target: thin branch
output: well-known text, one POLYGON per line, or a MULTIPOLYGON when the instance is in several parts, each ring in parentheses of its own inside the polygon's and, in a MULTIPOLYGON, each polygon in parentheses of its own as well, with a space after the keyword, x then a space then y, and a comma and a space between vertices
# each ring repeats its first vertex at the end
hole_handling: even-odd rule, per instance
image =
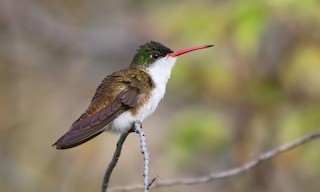
POLYGON ((133 130, 131 129, 121 134, 121 135, 117 143, 117 146, 112 159, 110 163, 109 164, 104 176, 101 189, 101 192, 106 192, 106 191, 108 187, 110 177, 113 170, 117 163, 120 156, 123 144, 125 141, 127 137, 133 130))
MULTIPOLYGON (((320 138, 320 131, 312 133, 296 140, 292 142, 279 146, 279 147, 261 154, 255 159, 241 166, 231 169, 215 173, 212 173, 208 175, 200 177, 181 178, 173 179, 160 179, 156 180, 152 186, 152 188, 158 188, 166 186, 183 185, 190 185, 208 182, 214 180, 226 178, 242 173, 249 170, 266 161, 282 153, 290 150, 316 139, 320 138)), ((128 191, 142 189, 145 187, 141 185, 137 184, 136 185, 124 186, 113 187, 110 191, 128 191)))
POLYGON ((143 173, 144 179, 144 192, 148 192, 150 187, 149 180, 149 161, 150 163, 149 153, 147 149, 146 142, 146 138, 144 133, 142 129, 142 125, 140 121, 138 121, 134 123, 134 128, 135 132, 139 135, 140 139, 141 148, 144 159, 144 175, 143 173))

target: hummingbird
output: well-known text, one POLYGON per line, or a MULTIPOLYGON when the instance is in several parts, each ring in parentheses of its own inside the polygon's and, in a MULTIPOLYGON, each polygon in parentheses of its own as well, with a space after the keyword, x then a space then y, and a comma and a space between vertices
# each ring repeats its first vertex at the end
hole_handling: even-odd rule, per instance
POLYGON ((105 77, 97 88, 95 93, 88 108, 71 126, 69 130, 52 145, 59 149, 67 149, 75 147, 84 143, 92 139, 105 131, 109 131, 117 133, 122 133, 129 130, 135 121, 142 121, 154 112, 160 101, 164 96, 166 90, 166 86, 171 74, 172 68, 174 67, 177 57, 183 54, 197 50, 211 47, 214 45, 205 45, 174 51, 163 45, 157 42, 151 41, 140 46, 133 58, 129 67, 113 73, 105 77))

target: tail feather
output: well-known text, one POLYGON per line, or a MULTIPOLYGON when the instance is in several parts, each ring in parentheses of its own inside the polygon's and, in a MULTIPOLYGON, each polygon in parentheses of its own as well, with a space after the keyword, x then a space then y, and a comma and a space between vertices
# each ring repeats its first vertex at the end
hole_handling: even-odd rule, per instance
POLYGON ((58 141, 53 144, 52 147, 56 147, 56 149, 67 149, 75 147, 84 143, 92 139, 102 133, 103 131, 99 132, 98 132, 85 139, 72 142, 65 141, 65 136, 67 135, 62 136, 58 141))

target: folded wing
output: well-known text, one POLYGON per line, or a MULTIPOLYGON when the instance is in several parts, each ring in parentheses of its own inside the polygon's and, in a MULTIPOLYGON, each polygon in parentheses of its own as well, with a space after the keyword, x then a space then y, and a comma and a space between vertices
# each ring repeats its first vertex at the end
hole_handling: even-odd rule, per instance
MULTIPOLYGON (((133 73, 125 74, 121 71, 119 71, 105 78, 98 88, 95 94, 89 107, 86 112, 81 115, 80 118, 73 123, 69 131, 65 134, 54 144, 57 149, 66 149, 74 147, 79 145, 93 138, 98 135, 104 131, 104 127, 110 123, 116 118, 124 112, 137 105, 137 100, 139 99, 139 95, 144 93, 146 86, 151 86, 151 82, 146 84, 144 81, 144 83, 140 82, 139 77, 135 78, 136 74, 136 70, 131 72, 133 73)), ((148 77, 145 73, 143 76, 148 77)))

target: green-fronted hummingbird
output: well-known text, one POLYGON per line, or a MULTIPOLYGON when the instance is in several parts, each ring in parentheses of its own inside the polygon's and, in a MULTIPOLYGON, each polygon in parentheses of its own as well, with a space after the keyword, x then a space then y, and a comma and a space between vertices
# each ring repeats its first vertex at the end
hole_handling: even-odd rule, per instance
POLYGON ((212 47, 214 45, 205 45, 174 51, 157 42, 151 41, 139 47, 129 67, 111 74, 103 79, 101 83, 98 87, 88 108, 71 126, 68 132, 66 133, 53 144, 58 149, 66 149, 75 147, 88 141, 105 131, 109 131, 121 133, 129 130, 135 121, 142 121, 147 117, 154 112, 160 101, 164 96, 166 89, 166 85, 171 74, 172 69, 178 56, 196 50, 212 47))

